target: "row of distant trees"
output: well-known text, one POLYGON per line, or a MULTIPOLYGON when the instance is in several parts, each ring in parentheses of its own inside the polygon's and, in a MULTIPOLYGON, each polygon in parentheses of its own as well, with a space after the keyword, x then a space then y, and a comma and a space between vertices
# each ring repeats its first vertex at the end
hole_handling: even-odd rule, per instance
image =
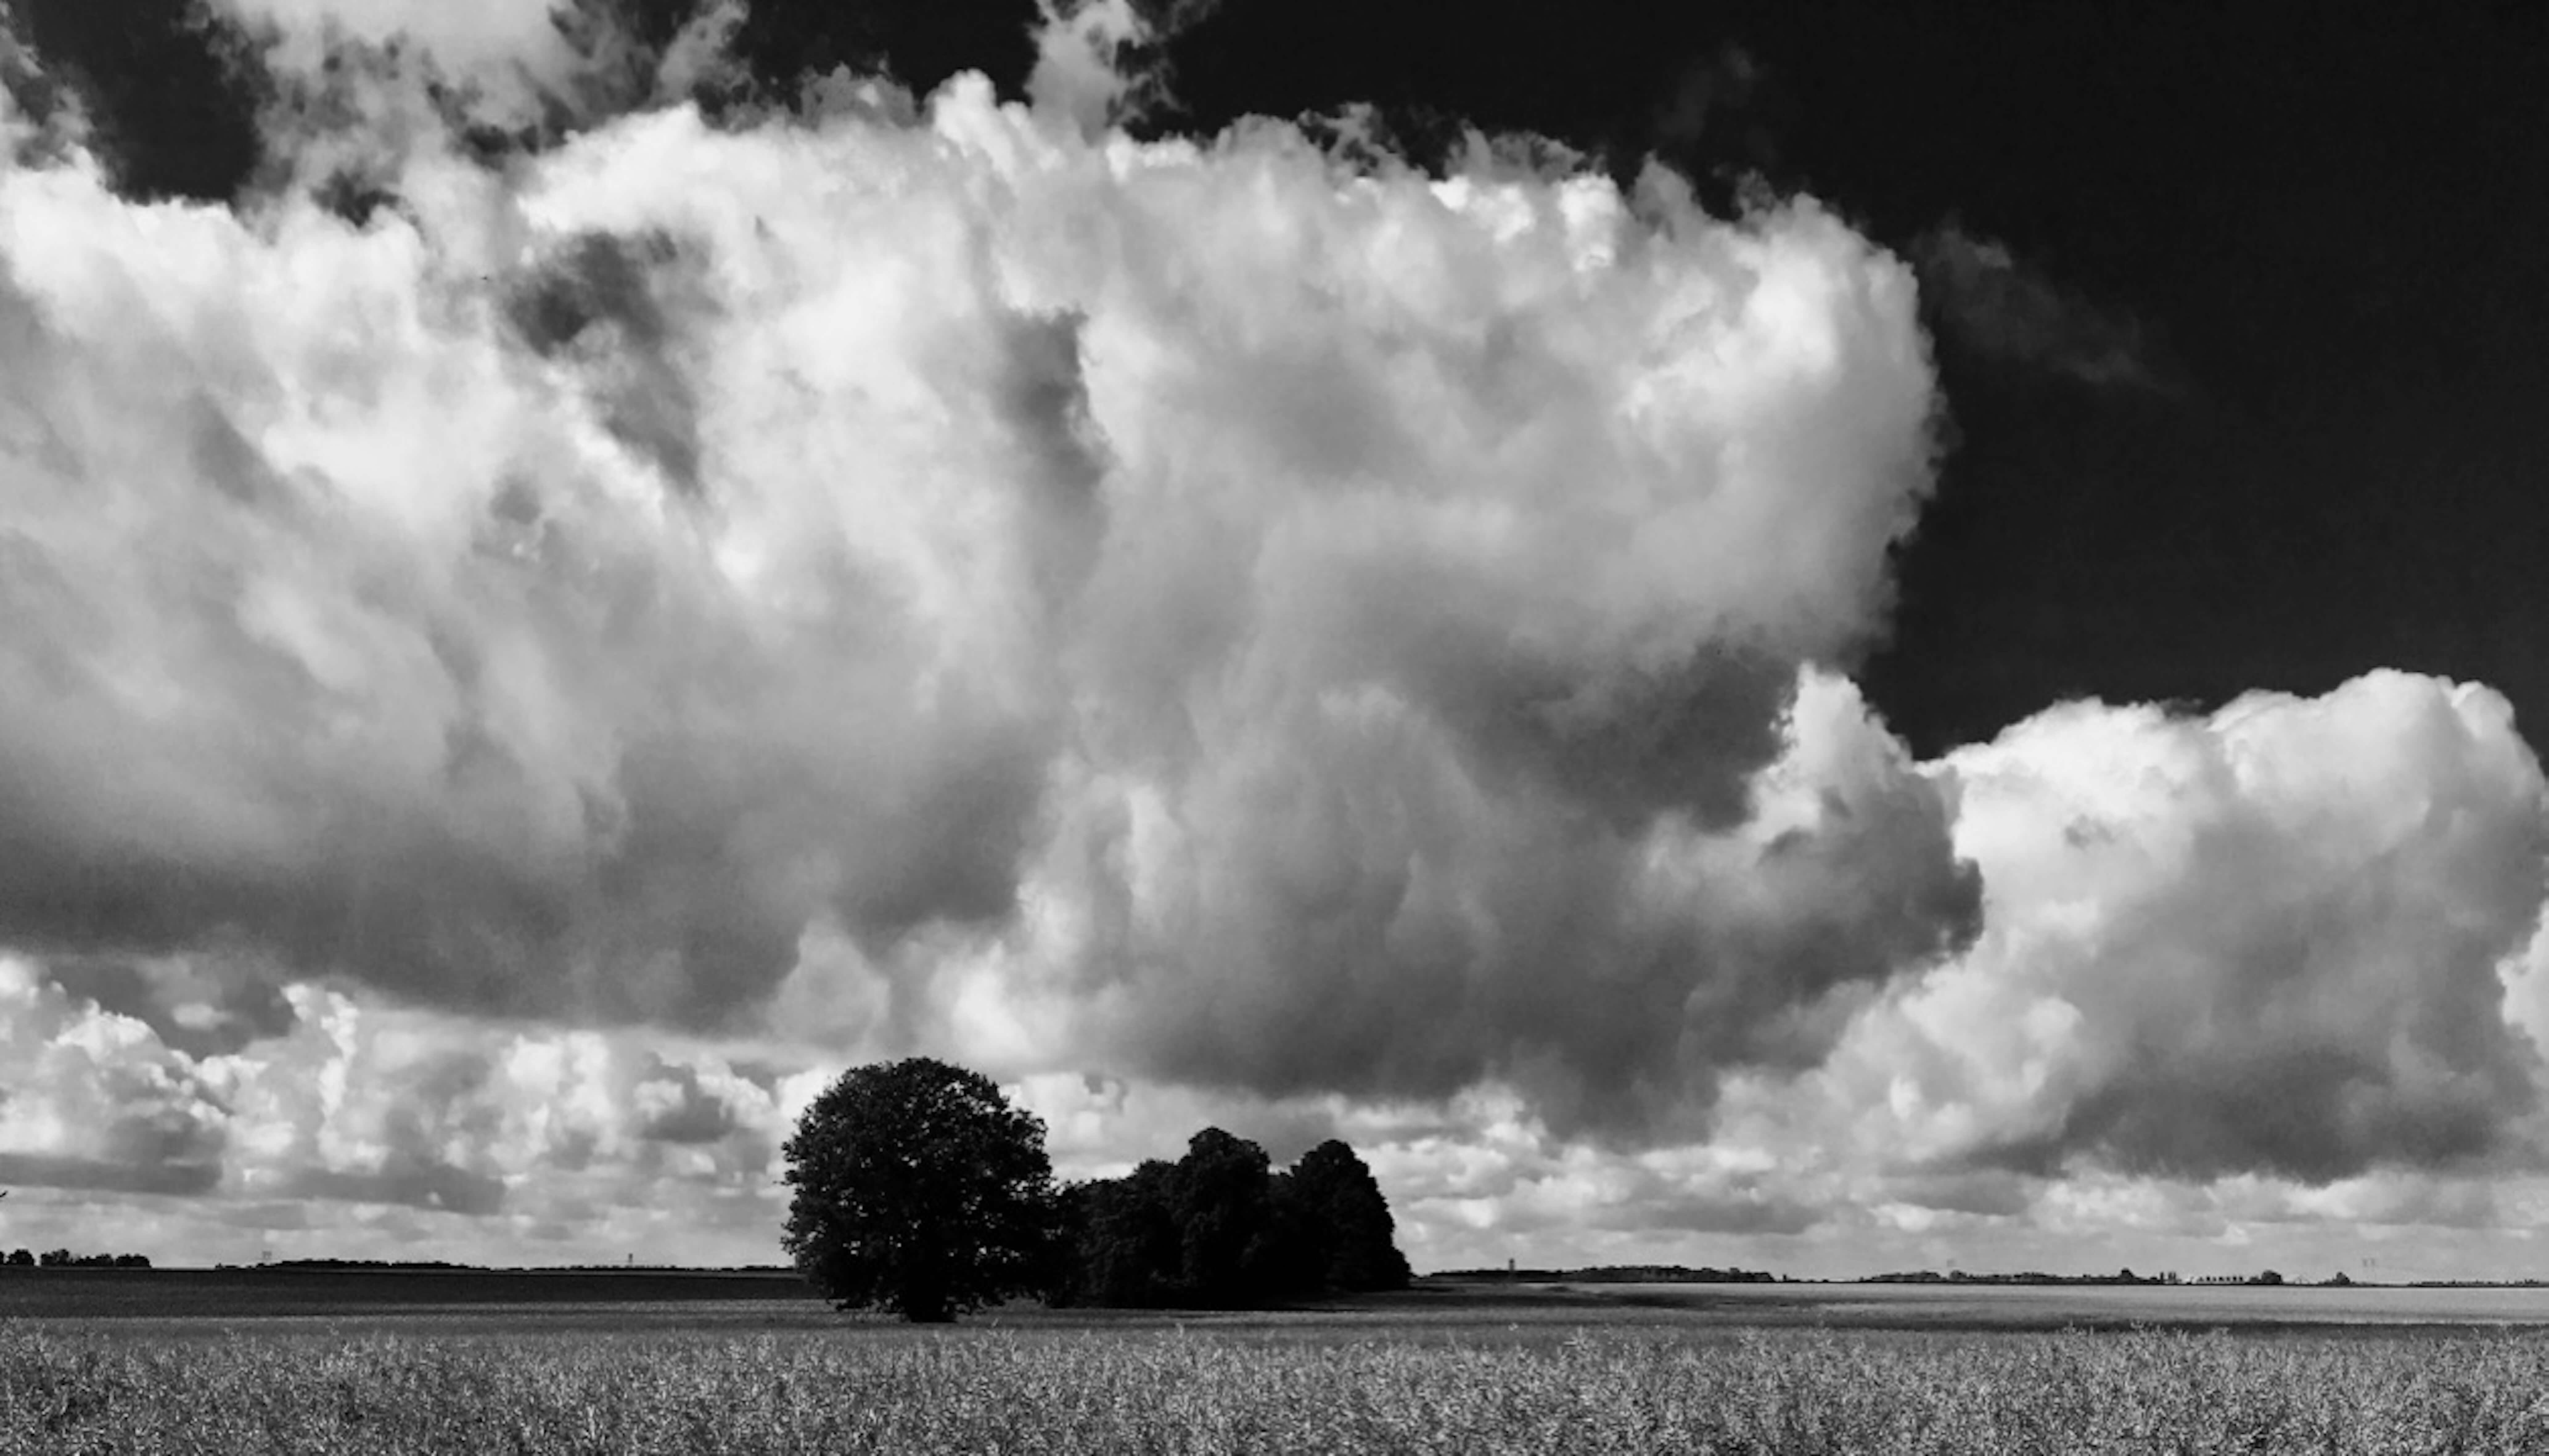
POLYGON ((22 1247, 9 1252, 0 1262, 0 1266, 15 1268, 42 1267, 97 1268, 150 1268, 150 1261, 146 1256, 134 1253, 107 1254, 103 1253, 75 1254, 67 1249, 56 1249, 38 1254, 22 1247))
POLYGON ((1246 1308, 1404 1287, 1410 1270, 1394 1242, 1394 1220, 1370 1170, 1346 1142, 1331 1139, 1279 1172, 1260 1145, 1215 1128, 1197 1133, 1179 1161, 1147 1160, 1124 1177, 1058 1186, 1053 1179, 1041 1120, 1011 1105, 988 1077, 929 1058, 912 1058, 848 1070, 809 1105, 785 1148, 793 1194, 783 1244, 800 1270, 840 1308, 877 1308, 915 1321, 938 1321, 1008 1299, 1037 1298, 1056 1306, 1246 1308))
MULTIPOLYGON (((1856 1282, 1888 1284, 1927 1284, 1941 1283, 2001 1285, 2176 1286, 2183 1284, 2216 1285, 2281 1286, 2287 1282, 2280 1272, 2270 1269, 2251 1275, 2204 1276, 2189 1280, 2174 1271, 2139 1276, 2127 1266, 2115 1274, 2059 1275, 2036 1271, 2005 1273, 1978 1273, 1952 1270, 1943 1274, 1930 1270, 1890 1273, 1863 1277, 1856 1282)), ((2348 1286, 2352 1281, 2341 1271, 2321 1283, 2338 1287, 2348 1286)))

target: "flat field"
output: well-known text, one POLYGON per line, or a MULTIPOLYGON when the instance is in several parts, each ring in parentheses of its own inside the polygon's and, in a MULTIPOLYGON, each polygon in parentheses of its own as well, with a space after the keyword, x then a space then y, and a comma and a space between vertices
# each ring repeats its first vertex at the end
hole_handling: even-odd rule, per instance
POLYGON ((2548 1300, 2535 1291, 2347 1291, 1939 1289, 1916 1286, 1447 1286, 1324 1310, 1226 1317, 1001 1311, 938 1331, 832 1314, 786 1276, 43 1271, 0 1278, 0 1452, 2549 1452, 2548 1300), (2192 1296, 2176 1308, 2112 1298, 2192 1296))

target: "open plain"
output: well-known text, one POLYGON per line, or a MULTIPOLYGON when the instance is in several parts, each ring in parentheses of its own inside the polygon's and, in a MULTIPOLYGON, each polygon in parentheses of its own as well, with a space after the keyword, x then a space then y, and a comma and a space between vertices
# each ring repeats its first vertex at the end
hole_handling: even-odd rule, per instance
POLYGON ((2195 1451, 2328 1452, 2549 1451, 2549 1291, 2501 1289, 2146 1289, 1892 1286, 1445 1285, 1316 1309, 1237 1314, 995 1310, 939 1329, 836 1314, 784 1274, 49 1271, 0 1280, 0 1451, 233 1452, 2087 1452, 2195 1451))

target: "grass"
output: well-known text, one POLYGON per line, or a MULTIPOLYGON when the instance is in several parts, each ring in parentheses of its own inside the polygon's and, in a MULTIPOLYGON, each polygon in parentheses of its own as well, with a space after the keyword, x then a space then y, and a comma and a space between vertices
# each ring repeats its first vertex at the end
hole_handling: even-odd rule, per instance
POLYGON ((220 1342, 16 1320, 0 1326, 0 1452, 609 1452, 1743 1453, 2290 1452, 2549 1452, 2549 1343, 2529 1334, 2250 1338, 2172 1331, 1936 1334, 1532 1325, 1490 1341, 1403 1326, 1330 1324, 1316 1338, 1276 1322, 1210 1331, 1148 1328, 969 1327, 927 1332, 872 1323, 752 1335, 583 1332, 498 1335, 252 1333, 220 1342))

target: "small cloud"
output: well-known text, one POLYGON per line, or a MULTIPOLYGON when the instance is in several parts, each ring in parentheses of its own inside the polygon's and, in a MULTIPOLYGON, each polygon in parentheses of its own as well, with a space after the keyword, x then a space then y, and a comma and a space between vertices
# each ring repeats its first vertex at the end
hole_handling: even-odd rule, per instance
POLYGON ((2094 388, 2175 393, 2177 374, 2156 342, 2136 319, 2113 312, 2020 259, 2006 243, 1972 232, 1951 221, 1921 235, 1913 249, 1929 311, 1948 337, 1985 357, 2045 372, 2094 388))

